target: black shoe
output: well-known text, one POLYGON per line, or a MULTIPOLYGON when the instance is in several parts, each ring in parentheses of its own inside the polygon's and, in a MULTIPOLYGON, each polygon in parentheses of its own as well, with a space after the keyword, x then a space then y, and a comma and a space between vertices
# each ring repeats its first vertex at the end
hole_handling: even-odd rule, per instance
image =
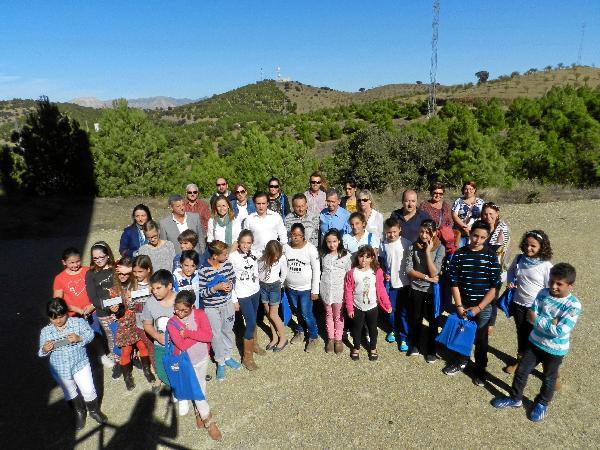
POLYGON ((122 366, 122 372, 126 387, 126 388, 129 392, 135 388, 135 384, 132 373, 133 366, 131 362, 128 365, 122 366))
POLYGON ((75 415, 75 427, 77 431, 78 431, 84 428, 86 421, 87 412, 85 403, 82 397, 79 394, 78 396, 69 401, 69 403, 74 411, 75 415))
POLYGON ((208 382, 212 380, 212 376, 208 374, 205 377, 205 381, 208 382))
POLYGON ((411 347, 408 352, 407 355, 408 356, 419 356, 420 354, 419 349, 416 347, 411 347))
POLYGON ((466 364, 462 363, 458 364, 450 364, 448 365, 442 370, 444 374, 451 376, 455 375, 462 372, 466 366, 466 364))
POLYGON ((481 372, 476 372, 473 378, 473 383, 477 386, 481 387, 485 386, 486 376, 486 375, 485 371, 481 372))
POLYGON ((435 354, 428 354, 425 359, 426 359, 426 362, 432 364, 436 362, 438 358, 437 357, 435 354))
POLYGON ((119 379, 122 375, 122 367, 118 362, 116 363, 115 363, 112 369, 112 379, 119 379))
MULTIPOLYGON (((141 358, 145 358, 144 357, 141 357, 137 358, 132 358, 133 366, 139 370, 143 370, 143 364, 141 360, 141 358)), ((148 357, 147 357, 146 358, 150 358, 148 357)))
POLYGON ((151 369, 150 357, 148 356, 143 356, 145 357, 140 357, 140 361, 141 365, 144 375, 148 382, 152 384, 156 381, 156 379, 151 369))
POLYGON ((86 403, 89 414, 89 416, 93 419, 98 423, 102 425, 107 423, 108 421, 107 417, 100 410, 98 403, 98 398, 86 403))

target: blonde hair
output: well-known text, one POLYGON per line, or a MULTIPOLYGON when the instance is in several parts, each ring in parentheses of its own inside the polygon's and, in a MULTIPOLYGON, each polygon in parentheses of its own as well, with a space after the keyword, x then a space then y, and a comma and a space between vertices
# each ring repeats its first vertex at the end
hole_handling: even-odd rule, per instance
POLYGON ((358 199, 357 203, 359 204, 358 206, 362 211, 362 203, 360 200, 361 196, 364 197, 368 198, 371 204, 371 209, 375 210, 375 203, 374 198, 370 190, 366 189, 360 189, 356 194, 356 198, 358 199))

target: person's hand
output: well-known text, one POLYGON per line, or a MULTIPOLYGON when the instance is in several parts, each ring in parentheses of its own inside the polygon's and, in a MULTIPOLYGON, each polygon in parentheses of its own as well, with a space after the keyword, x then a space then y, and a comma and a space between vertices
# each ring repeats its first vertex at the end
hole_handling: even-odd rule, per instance
POLYGON ((185 333, 186 329, 184 328, 182 328, 179 330, 179 334, 181 338, 185 338, 185 333))
POLYGON ((92 313, 95 309, 95 307, 91 304, 90 304, 85 307, 84 306, 83 311, 82 309, 84 315, 88 315, 92 313))
POLYGON ((512 283, 508 283, 507 286, 508 289, 513 289, 517 287, 517 285, 515 285, 515 284, 511 282, 512 283))
POLYGON ((164 346, 165 344, 165 335, 161 333, 159 333, 157 339, 156 339, 160 344, 164 346))
POLYGON ((233 252, 237 251, 238 247, 238 242, 236 241, 234 241, 231 246, 230 251, 230 253, 234 253, 233 252))
POLYGON ((314 301, 318 300, 319 299, 319 295, 317 294, 311 294, 311 300, 314 301))
POLYGON ((118 312, 119 308, 119 304, 115 305, 109 307, 110 311, 114 313, 118 312))
POLYGON ((234 304, 234 309, 236 312, 240 311, 240 306, 238 302, 237 302, 235 303, 234 304))
POLYGON ((466 318, 467 314, 467 310, 461 305, 460 305, 456 307, 457 311, 457 315, 463 318, 466 318))
POLYGON ((231 291, 232 290, 232 286, 231 283, 227 282, 220 282, 222 283, 218 283, 215 287, 216 290, 222 291, 227 293, 231 291))
POLYGON ((48 353, 52 351, 54 348, 54 342, 49 340, 50 341, 46 341, 42 348, 42 350, 44 353, 48 353))
POLYGON ((350 312, 348 312, 348 316, 350 319, 354 319, 354 311, 350 312))
POLYGON ((433 283, 438 283, 439 281, 439 275, 437 275, 433 277, 430 277, 428 281, 432 282, 433 283))
POLYGON ((384 279, 387 283, 388 282, 391 280, 391 276, 387 274, 384 274, 384 279))
POLYGON ((473 317, 477 316, 481 311, 481 309, 477 306, 472 307, 467 309, 469 310, 465 311, 465 316, 467 316, 467 312, 470 312, 470 315, 473 317))
POLYGON ((529 322, 533 324, 535 321, 537 317, 537 315, 534 311, 530 309, 527 313, 527 318, 529 322))
POLYGON ((434 243, 433 239, 430 239, 427 244, 426 247, 426 252, 429 253, 433 253, 434 243))
POLYGON ((73 333, 69 333, 66 337, 67 337, 67 340, 71 343, 76 343, 81 341, 81 337, 73 333))

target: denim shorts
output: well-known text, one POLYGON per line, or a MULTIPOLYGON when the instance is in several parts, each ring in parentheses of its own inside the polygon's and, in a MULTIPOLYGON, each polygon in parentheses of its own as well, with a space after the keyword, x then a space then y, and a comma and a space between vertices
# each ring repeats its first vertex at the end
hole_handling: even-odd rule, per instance
POLYGON ((276 305, 281 302, 281 285, 280 281, 277 281, 273 283, 266 283, 260 282, 260 299, 263 304, 276 305))

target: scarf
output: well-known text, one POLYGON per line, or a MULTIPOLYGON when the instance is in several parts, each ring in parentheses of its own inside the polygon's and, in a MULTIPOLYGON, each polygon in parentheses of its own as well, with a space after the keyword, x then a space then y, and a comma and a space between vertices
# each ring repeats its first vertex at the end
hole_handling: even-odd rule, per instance
POLYGON ((215 233, 217 225, 221 227, 225 228, 225 242, 228 246, 232 246, 232 222, 228 214, 221 218, 217 215, 214 220, 213 225, 213 233, 215 233))
POLYGON ((528 268, 534 267, 542 263, 543 262, 540 258, 534 257, 530 257, 523 255, 522 254, 519 263, 520 267, 525 269, 528 268))

